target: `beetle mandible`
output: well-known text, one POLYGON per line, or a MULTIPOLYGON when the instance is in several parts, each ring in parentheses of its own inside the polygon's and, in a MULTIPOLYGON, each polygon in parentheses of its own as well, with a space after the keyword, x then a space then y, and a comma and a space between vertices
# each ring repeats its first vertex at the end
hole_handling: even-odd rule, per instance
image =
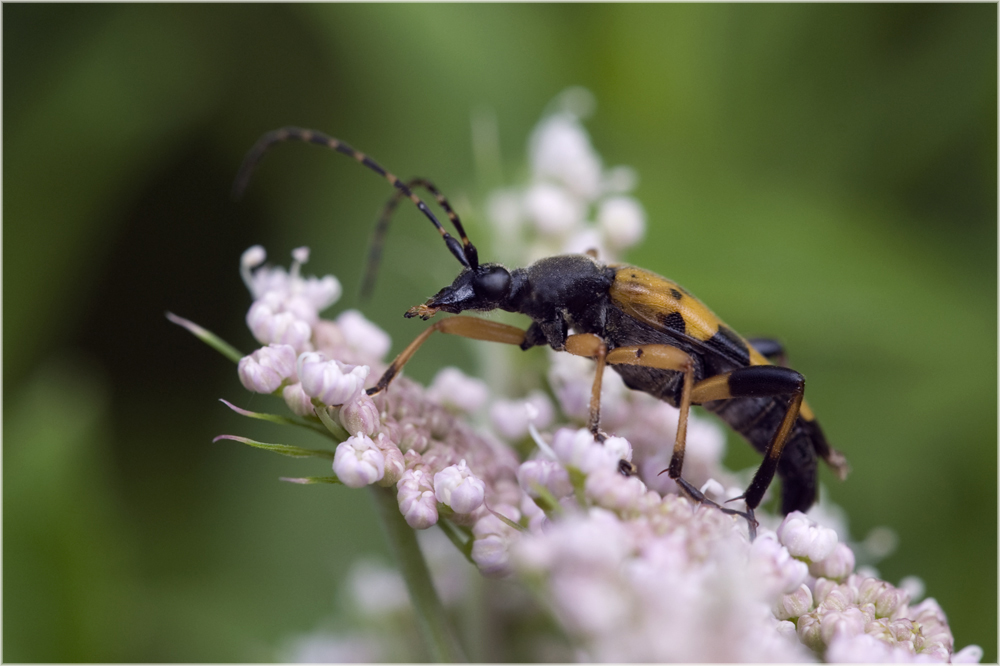
MULTIPOLYGON (((630 264, 602 264, 593 253, 560 255, 544 258, 527 267, 510 270, 497 263, 480 264, 477 251, 448 201, 429 180, 418 178, 403 182, 368 156, 341 141, 318 131, 288 127, 266 133, 246 155, 234 185, 234 194, 239 197, 262 154, 277 142, 292 140, 322 145, 347 155, 387 179, 396 190, 386 206, 377 226, 363 291, 369 290, 391 213, 402 198, 409 198, 432 223, 463 268, 455 280, 427 301, 408 310, 404 316, 428 320, 440 311, 456 315, 436 321, 396 357, 368 395, 383 392, 420 346, 436 331, 481 340, 517 345, 524 349, 544 345, 596 361, 588 427, 600 442, 606 436, 600 429, 600 393, 604 368, 609 364, 631 389, 645 392, 680 409, 671 462, 665 472, 694 500, 747 519, 752 540, 756 532, 754 512, 776 473, 782 480, 781 512, 805 511, 816 501, 818 459, 823 459, 843 480, 849 468, 843 455, 830 446, 804 397, 805 379, 799 372, 785 366, 781 345, 769 339, 746 340, 727 326, 706 306, 677 283, 630 264), (715 413, 765 455, 744 494, 729 501, 744 500, 746 512, 723 507, 709 499, 682 476, 688 416, 693 404, 715 413), (525 315, 532 320, 527 329, 459 314, 468 310, 484 312, 498 309, 525 315), (449 234, 413 189, 427 189, 446 212, 460 239, 449 234)), ((623 473, 635 473, 629 462, 620 466, 623 473)))

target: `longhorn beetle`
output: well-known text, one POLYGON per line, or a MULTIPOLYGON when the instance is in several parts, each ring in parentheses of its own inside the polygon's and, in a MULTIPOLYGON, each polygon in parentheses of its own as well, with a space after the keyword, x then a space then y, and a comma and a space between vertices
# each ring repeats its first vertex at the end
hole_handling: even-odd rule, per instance
MULTIPOLYGON (((382 392, 430 335, 437 331, 474 339, 517 345, 525 350, 540 344, 597 361, 591 397, 588 428, 600 442, 605 436, 600 429, 600 392, 605 365, 610 365, 631 389, 645 392, 680 409, 671 462, 665 472, 694 500, 746 518, 752 539, 756 531, 754 512, 777 471, 782 480, 781 513, 809 509, 817 495, 817 458, 821 458, 843 479, 848 469, 845 456, 829 446, 804 396, 804 376, 784 365, 781 345, 771 340, 748 341, 729 328, 707 307, 678 284, 649 271, 626 264, 603 264, 591 253, 546 257, 527 267, 510 270, 497 263, 480 264, 477 251, 448 201, 430 181, 420 178, 404 183, 369 157, 341 141, 317 131, 288 127, 264 134, 244 158, 233 189, 237 198, 246 186, 253 169, 268 147, 289 139, 324 146, 351 157, 387 179, 396 190, 379 218, 364 287, 369 290, 391 213, 405 196, 430 220, 463 268, 456 279, 427 301, 408 310, 403 316, 428 320, 440 311, 457 315, 436 321, 397 356, 368 395, 382 392), (744 494, 732 500, 745 500, 746 512, 723 507, 708 499, 682 476, 688 416, 691 405, 700 405, 718 415, 765 456, 744 494), (532 323, 525 329, 459 314, 468 310, 487 312, 498 309, 527 315, 532 323), (447 214, 461 241, 449 234, 413 189, 429 190, 447 214)), ((625 475, 636 471, 625 460, 620 468, 625 475)))

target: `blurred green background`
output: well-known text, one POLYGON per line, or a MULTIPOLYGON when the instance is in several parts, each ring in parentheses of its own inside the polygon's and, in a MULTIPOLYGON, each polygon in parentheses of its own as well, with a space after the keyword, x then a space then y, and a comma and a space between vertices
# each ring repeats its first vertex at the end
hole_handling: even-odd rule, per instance
MULTIPOLYGON (((290 635, 310 630, 332 612, 345 567, 359 554, 385 552, 365 493, 280 484, 277 476, 317 473, 316 466, 210 440, 224 431, 273 441, 284 434, 233 417, 216 399, 223 396, 254 410, 271 404, 244 392, 230 363, 163 318, 167 309, 206 325, 247 352, 255 346, 242 321, 250 301, 236 271, 241 250, 261 242, 282 265, 298 244, 314 248, 308 273, 339 275, 347 293, 334 311, 354 306, 368 234, 389 187, 344 158, 307 146, 282 146, 266 158, 243 202, 232 203, 228 190, 242 156, 262 132, 287 124, 319 128, 363 148, 401 176, 429 176, 466 210, 499 182, 473 168, 471 118, 494 113, 507 182, 523 170, 526 138, 548 102, 570 84, 590 88, 599 104, 587 127, 606 164, 633 166, 649 219, 647 239, 628 259, 681 282, 743 334, 779 336, 809 383, 809 397, 832 443, 847 454, 854 472, 842 485, 823 472, 831 498, 846 509, 856 539, 880 525, 899 533, 899 551, 878 565, 887 581, 918 574, 949 616, 958 647, 978 642, 991 662, 997 654, 997 5, 972 5, 44 5, 4 4, 3 9, 4 102, 3 375, 3 659, 7 661, 267 661, 290 635)), ((364 312, 402 345, 422 329, 399 315, 452 279, 457 266, 414 211, 403 211, 390 237, 379 285, 364 312)), ((445 362, 473 369, 472 346, 430 342, 408 371, 423 381, 445 362)), ((736 468, 754 463, 750 448, 734 440, 731 461, 736 468)), ((483 221, 472 217, 469 232, 489 258, 483 221)))

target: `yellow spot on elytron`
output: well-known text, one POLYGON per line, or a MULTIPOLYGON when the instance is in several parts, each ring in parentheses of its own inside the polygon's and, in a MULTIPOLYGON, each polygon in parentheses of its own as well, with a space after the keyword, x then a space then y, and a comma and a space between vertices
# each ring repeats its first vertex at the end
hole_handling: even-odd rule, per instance
MULTIPOLYGON (((611 301, 629 315, 652 326, 663 328, 663 317, 672 313, 679 313, 684 319, 687 335, 703 341, 710 339, 724 323, 702 303, 676 283, 649 271, 622 264, 611 264, 617 271, 610 291, 611 301), (674 288, 686 296, 682 299, 675 299, 669 291, 674 288)), ((749 353, 750 365, 772 365, 770 361, 744 340, 749 353)), ((815 415, 804 399, 799 409, 800 416, 807 421, 815 421, 815 415)))
POLYGON ((678 300, 672 296, 671 290, 686 293, 676 283, 649 271, 630 266, 620 265, 613 265, 617 270, 615 278, 610 290, 610 295, 613 302, 629 315, 654 327, 663 328, 664 317, 674 313, 680 314, 684 321, 686 335, 702 341, 707 341, 717 333, 722 323, 716 315, 697 299, 689 295, 678 300))

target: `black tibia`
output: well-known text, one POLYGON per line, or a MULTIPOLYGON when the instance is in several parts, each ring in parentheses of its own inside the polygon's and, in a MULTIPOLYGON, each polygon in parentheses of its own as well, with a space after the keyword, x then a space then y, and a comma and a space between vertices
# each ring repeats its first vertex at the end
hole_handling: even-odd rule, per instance
POLYGON ((748 507, 756 508, 776 472, 782 479, 782 512, 787 513, 794 510, 806 510, 814 502, 816 489, 816 451, 806 422, 797 415, 804 389, 804 378, 794 370, 773 366, 753 366, 746 368, 739 368, 729 373, 725 386, 729 390, 730 398, 717 395, 720 385, 719 378, 710 378, 705 384, 711 383, 716 390, 711 398, 719 398, 703 403, 706 408, 718 414, 766 456, 745 495, 748 507))

